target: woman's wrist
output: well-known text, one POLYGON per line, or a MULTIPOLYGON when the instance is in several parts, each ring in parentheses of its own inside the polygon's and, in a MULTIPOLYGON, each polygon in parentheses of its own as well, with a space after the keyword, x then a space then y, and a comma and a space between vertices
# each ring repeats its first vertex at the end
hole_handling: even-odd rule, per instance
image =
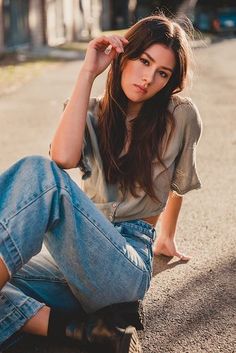
POLYGON ((175 235, 175 231, 163 231, 161 229, 159 235, 158 233, 158 238, 161 239, 173 239, 175 235))
POLYGON ((82 65, 79 75, 79 78, 83 77, 84 79, 85 77, 87 81, 88 79, 92 84, 93 82, 97 76, 97 74, 90 69, 88 68, 85 67, 87 66, 82 65))

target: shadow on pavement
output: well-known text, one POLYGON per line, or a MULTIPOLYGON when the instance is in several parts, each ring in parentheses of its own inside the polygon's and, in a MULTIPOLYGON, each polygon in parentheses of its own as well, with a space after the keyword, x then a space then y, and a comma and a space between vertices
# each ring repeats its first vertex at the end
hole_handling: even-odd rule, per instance
POLYGON ((158 274, 166 270, 169 270, 179 265, 183 265, 187 263, 187 261, 180 260, 180 259, 174 262, 170 263, 169 263, 173 258, 173 257, 161 255, 157 255, 159 256, 155 256, 153 262, 153 277, 154 277, 158 274))
POLYGON ((236 260, 232 258, 219 259, 220 264, 207 270, 198 275, 179 289, 171 288, 167 294, 155 302, 151 297, 149 303, 147 299, 146 309, 148 334, 144 339, 144 347, 150 346, 149 337, 151 337, 151 345, 156 347, 155 352, 167 353, 172 352, 179 352, 178 347, 184 352, 213 352, 210 347, 216 347, 218 344, 219 352, 233 352, 233 344, 235 317, 235 282, 236 260), (187 350, 183 350, 185 344, 189 344, 187 350), (228 336, 228 340, 224 339, 228 336))

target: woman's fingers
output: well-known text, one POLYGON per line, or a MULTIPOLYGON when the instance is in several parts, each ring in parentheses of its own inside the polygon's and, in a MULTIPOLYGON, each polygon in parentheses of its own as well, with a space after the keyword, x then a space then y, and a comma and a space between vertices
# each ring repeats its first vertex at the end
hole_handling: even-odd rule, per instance
POLYGON ((191 258, 192 257, 184 254, 182 254, 178 252, 176 252, 175 256, 177 257, 182 261, 189 261, 191 258))
POLYGON ((87 50, 83 67, 92 72, 97 76, 98 75, 105 70, 115 57, 124 51, 124 46, 129 42, 124 37, 118 36, 103 36, 96 38, 89 42, 87 50))
POLYGON ((124 47, 127 43, 128 45, 128 40, 125 38, 121 36, 114 35, 112 36, 102 36, 97 38, 92 41, 93 44, 95 49, 103 51, 107 54, 108 54, 111 52, 112 48, 118 53, 124 52, 124 47))
POLYGON ((163 255, 171 257, 175 256, 179 258, 179 259, 183 261, 187 261, 191 259, 191 257, 179 252, 176 245, 174 240, 173 239, 165 238, 163 239, 157 239, 157 241, 154 245, 153 247, 153 251, 154 255, 163 255))
POLYGON ((120 52, 124 52, 124 47, 128 42, 129 41, 125 38, 120 36, 111 36, 110 38, 112 46, 120 52))

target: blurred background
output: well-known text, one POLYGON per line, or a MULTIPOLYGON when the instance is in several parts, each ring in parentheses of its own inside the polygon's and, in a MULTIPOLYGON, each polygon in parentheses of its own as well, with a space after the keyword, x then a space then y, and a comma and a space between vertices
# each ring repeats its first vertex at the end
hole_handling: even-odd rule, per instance
POLYGON ((187 0, 182 1, 162 0, 158 1, 150 0, 121 0, 117 1, 113 0, 0 0, 0 54, 21 47, 36 48, 44 45, 55 46, 70 42, 79 41, 86 41, 97 35, 102 31, 116 30, 127 28, 138 19, 154 12, 158 7, 168 14, 173 14, 179 16, 183 14, 187 15, 192 21, 195 27, 201 31, 211 33, 219 34, 224 33, 233 34, 236 30, 236 0, 187 0))

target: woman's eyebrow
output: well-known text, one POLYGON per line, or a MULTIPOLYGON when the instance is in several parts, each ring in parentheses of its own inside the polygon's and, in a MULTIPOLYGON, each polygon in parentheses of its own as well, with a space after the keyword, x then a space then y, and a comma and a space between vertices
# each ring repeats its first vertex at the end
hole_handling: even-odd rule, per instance
MULTIPOLYGON (((148 53, 144 51, 143 54, 145 54, 150 60, 151 61, 155 63, 155 61, 152 57, 152 55, 151 57, 149 53, 148 55, 148 53)), ((173 73, 173 69, 169 68, 170 67, 161 66, 161 68, 169 71, 172 73, 173 73)))

